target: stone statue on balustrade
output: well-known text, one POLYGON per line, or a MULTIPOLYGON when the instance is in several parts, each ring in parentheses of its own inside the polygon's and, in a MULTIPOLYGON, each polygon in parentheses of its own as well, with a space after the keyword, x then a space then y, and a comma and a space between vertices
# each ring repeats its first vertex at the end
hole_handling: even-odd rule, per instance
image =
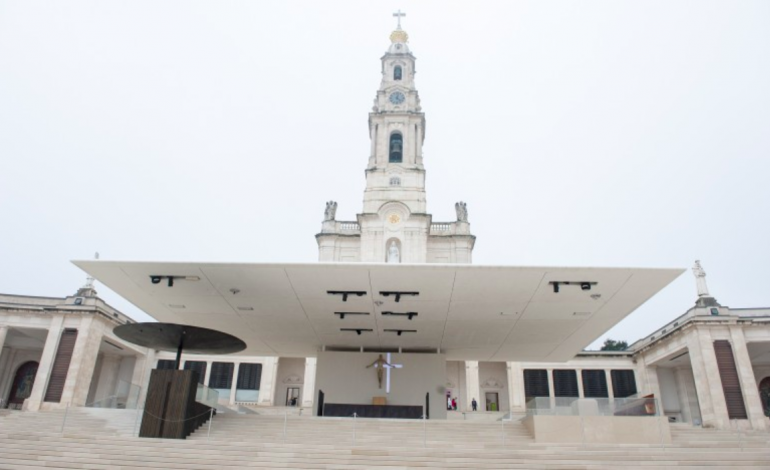
POLYGON ((324 221, 328 221, 335 220, 337 207, 337 203, 334 201, 329 201, 326 203, 326 207, 324 215, 324 221))
POLYGON ((693 273, 696 278, 696 284, 698 296, 696 303, 697 306, 704 306, 709 307, 720 306, 718 302, 710 295, 706 281, 706 275, 705 271, 702 267, 699 260, 696 260, 692 269, 693 273))
POLYGON ((460 201, 455 204, 455 208, 458 222, 468 222, 468 214, 467 210, 466 203, 460 201))
POLYGON ((706 274, 704 270, 701 265, 699 260, 696 260, 693 268, 692 269, 694 274, 696 278, 697 291, 699 297, 709 296, 708 288, 705 280, 706 274))

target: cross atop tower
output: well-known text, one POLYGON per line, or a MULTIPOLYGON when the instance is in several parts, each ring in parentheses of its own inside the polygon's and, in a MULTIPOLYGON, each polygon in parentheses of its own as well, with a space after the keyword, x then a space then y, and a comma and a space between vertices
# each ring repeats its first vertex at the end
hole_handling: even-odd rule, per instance
POLYGON ((405 17, 406 15, 406 13, 402 13, 399 8, 399 10, 397 12, 393 13, 393 17, 396 17, 397 19, 397 29, 401 29, 401 26, 400 21, 401 17, 405 17))

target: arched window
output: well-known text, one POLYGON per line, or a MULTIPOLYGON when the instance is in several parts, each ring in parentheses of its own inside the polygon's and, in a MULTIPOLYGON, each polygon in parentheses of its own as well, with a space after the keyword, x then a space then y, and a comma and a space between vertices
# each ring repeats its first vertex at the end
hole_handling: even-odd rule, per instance
POLYGON ((38 362, 31 361, 23 364, 18 368, 11 387, 8 403, 8 407, 14 409, 20 409, 25 399, 30 396, 35 379, 38 367, 38 362))
POLYGON ((402 134, 394 132, 390 137, 389 158, 389 162, 396 163, 401 163, 403 160, 403 143, 402 134))
POLYGON ((402 78, 402 67, 397 65, 394 69, 394 80, 401 80, 402 78))
POLYGON ((759 391, 760 397, 765 415, 766 416, 770 417, 770 377, 766 377, 759 383, 759 391))

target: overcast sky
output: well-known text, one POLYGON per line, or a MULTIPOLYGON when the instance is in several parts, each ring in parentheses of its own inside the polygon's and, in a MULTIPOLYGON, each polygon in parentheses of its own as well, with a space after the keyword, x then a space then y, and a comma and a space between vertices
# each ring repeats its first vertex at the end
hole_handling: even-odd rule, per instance
MULTIPOLYGON (((86 276, 69 260, 91 258, 96 250, 108 260, 261 262, 314 262, 325 201, 338 200, 337 219, 353 220, 362 207, 365 168, 369 155, 367 119, 380 79, 380 61, 396 23, 391 13, 400 8, 408 14, 402 22, 417 60, 417 85, 427 120, 424 154, 427 173, 428 207, 435 221, 454 221, 454 202, 465 200, 476 241, 474 264, 557 266, 682 267, 689 271, 607 333, 611 338, 634 341, 686 311, 697 298, 690 266, 701 259, 711 292, 724 306, 770 307, 770 31, 769 1, 412 1, 48 1, 0 1, 0 6, 0 293, 67 296, 83 284, 86 276)), ((103 299, 140 321, 148 317, 103 286, 96 286, 103 299)))

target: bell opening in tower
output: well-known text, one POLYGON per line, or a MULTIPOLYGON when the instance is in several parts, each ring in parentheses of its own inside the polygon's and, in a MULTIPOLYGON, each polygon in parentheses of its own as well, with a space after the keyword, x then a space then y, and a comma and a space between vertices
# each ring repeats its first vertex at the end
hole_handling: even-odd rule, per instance
POLYGON ((402 67, 400 66, 395 66, 394 71, 394 80, 401 80, 402 78, 402 67))
POLYGON ((389 163, 401 163, 403 160, 403 155, 402 151, 403 147, 403 139, 401 133, 394 132, 390 137, 390 142, 389 163))

